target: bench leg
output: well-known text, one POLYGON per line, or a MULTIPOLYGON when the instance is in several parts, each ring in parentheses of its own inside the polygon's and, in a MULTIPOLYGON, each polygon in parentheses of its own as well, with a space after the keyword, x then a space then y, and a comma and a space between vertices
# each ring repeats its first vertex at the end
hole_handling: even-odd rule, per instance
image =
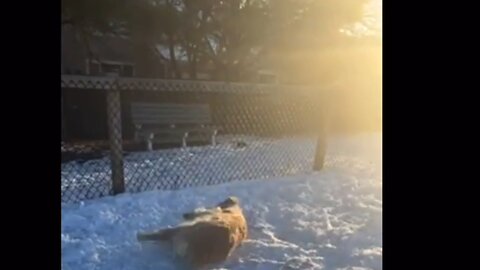
POLYGON ((216 144, 216 136, 218 131, 216 130, 214 130, 214 131, 211 138, 211 143, 214 147, 216 144))
POLYGON ((183 137, 182 140, 182 147, 185 147, 183 148, 187 147, 187 140, 189 133, 187 132, 185 132, 183 137))
POLYGON ((153 142, 154 134, 152 133, 150 133, 147 138, 146 142, 147 146, 147 150, 149 151, 153 151, 153 142))

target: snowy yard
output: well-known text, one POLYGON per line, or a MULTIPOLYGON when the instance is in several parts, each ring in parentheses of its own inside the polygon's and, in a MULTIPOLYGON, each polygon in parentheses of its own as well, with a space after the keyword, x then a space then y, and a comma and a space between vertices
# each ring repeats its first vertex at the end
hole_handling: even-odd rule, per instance
MULTIPOLYGON (((331 138, 329 142, 325 169, 318 173, 263 180, 242 181, 210 186, 184 188, 177 191, 152 191, 91 200, 78 204, 62 204, 62 270, 96 269, 111 270, 130 269, 134 270, 153 269, 179 269, 179 265, 172 259, 170 253, 153 246, 142 246, 136 242, 136 231, 155 229, 180 222, 181 214, 197 207, 213 205, 231 195, 239 196, 250 227, 250 239, 223 265, 217 269, 358 269, 382 269, 382 219, 381 134, 331 138)), ((305 168, 285 168, 302 172, 305 168)), ((301 152, 302 147, 298 146, 295 151, 301 152)))
MULTIPOLYGON (((307 137, 274 139, 239 136, 229 137, 219 137, 217 146, 206 146, 166 149, 149 152, 139 152, 131 153, 124 158, 124 165, 126 188, 127 192, 136 192, 157 189, 177 189, 187 187, 211 184, 227 183, 239 179, 260 179, 269 177, 289 175, 308 172, 312 169, 316 142, 315 137, 307 137), (246 146, 240 147, 235 145, 239 142, 243 142, 246 146)), ((109 194, 111 187, 111 172, 109 158, 105 157, 84 162, 69 162, 62 164, 61 178, 62 202, 70 202, 95 198, 109 194)))

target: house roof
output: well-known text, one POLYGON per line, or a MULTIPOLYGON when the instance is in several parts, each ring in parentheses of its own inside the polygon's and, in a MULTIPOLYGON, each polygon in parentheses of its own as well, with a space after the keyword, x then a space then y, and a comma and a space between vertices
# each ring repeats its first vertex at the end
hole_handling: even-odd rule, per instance
MULTIPOLYGON (((90 45, 93 53, 97 55, 102 60, 129 62, 133 62, 133 47, 132 43, 129 39, 104 35, 102 36, 94 36, 90 41, 90 45)), ((70 55, 74 55, 78 56, 81 55, 86 56, 87 52, 81 38, 70 29, 63 29, 62 34, 62 57, 70 55)))

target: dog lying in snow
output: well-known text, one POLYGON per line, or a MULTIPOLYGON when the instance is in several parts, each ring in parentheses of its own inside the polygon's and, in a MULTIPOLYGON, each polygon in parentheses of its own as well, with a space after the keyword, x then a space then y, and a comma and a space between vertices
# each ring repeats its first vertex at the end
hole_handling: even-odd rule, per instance
POLYGON ((213 208, 183 214, 184 222, 176 227, 163 229, 152 233, 138 233, 137 236, 138 241, 154 241, 170 243, 176 255, 195 268, 201 268, 207 265, 223 262, 247 238, 248 230, 246 220, 239 204, 239 200, 235 197, 230 197, 213 208))

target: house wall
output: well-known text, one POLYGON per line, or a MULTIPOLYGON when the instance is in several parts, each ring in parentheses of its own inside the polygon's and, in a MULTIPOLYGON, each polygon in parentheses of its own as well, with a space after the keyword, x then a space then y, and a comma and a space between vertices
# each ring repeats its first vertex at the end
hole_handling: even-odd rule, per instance
MULTIPOLYGON (((143 78, 166 78, 166 66, 158 59, 152 59, 152 54, 139 53, 135 53, 136 49, 130 40, 124 38, 107 36, 96 36, 91 38, 89 43, 92 51, 98 58, 93 60, 108 63, 120 63, 132 65, 134 69, 133 76, 143 78)), ((91 75, 87 66, 88 52, 83 41, 74 33, 72 29, 67 27, 62 28, 61 47, 61 74, 91 75)), ((104 74, 94 74, 97 75, 106 75, 104 74)))
POLYGON ((86 75, 86 66, 85 59, 88 57, 81 43, 77 38, 72 31, 66 30, 62 30, 62 34, 61 38, 62 42, 61 50, 62 74, 69 74, 86 75))

